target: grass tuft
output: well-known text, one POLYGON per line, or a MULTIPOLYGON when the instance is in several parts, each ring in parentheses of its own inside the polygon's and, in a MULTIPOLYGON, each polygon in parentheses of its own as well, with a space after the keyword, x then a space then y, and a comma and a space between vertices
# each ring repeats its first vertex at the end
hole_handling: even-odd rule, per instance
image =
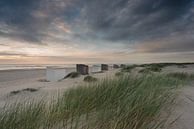
POLYGON ((139 66, 137 65, 131 65, 127 66, 121 69, 122 72, 130 72, 135 68, 139 66))
POLYGON ((93 77, 88 75, 89 76, 84 77, 84 81, 87 82, 93 82, 97 81, 97 78, 93 77))
POLYGON ((181 68, 187 68, 187 66, 185 65, 179 65, 176 67, 181 68))
POLYGON ((80 76, 81 74, 78 72, 72 72, 68 74, 65 78, 76 78, 80 76))
POLYGON ((122 72, 117 72, 116 71, 115 76, 119 77, 124 75, 124 73, 122 72))
POLYGON ((177 73, 169 73, 168 76, 171 77, 175 78, 179 80, 185 81, 189 82, 188 81, 194 80, 194 74, 190 74, 182 72, 183 73, 179 72, 175 72, 177 73))
POLYGON ((23 92, 34 92, 38 91, 38 89, 32 88, 27 88, 25 89, 13 91, 10 92, 11 95, 15 95, 20 93, 23 92))
POLYGON ((161 72, 162 68, 160 66, 156 65, 149 65, 151 66, 147 66, 143 69, 139 71, 139 73, 143 73, 148 74, 152 72, 161 72))
POLYGON ((151 74, 153 72, 149 69, 146 68, 142 69, 138 72, 140 73, 147 74, 151 74))
POLYGON ((124 76, 125 73, 123 72, 117 72, 116 71, 115 76, 118 77, 124 76))

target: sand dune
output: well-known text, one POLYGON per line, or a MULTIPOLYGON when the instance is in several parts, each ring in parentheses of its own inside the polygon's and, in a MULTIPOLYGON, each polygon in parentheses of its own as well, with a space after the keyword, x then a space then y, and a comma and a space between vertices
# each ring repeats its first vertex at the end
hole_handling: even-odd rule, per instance
MULTIPOLYGON (((20 101, 32 99, 36 99, 47 96, 46 97, 46 98, 54 96, 60 93, 65 91, 65 89, 66 89, 80 85, 85 83, 84 81, 83 83, 84 76, 81 76, 77 78, 73 79, 69 78, 56 82, 45 82, 44 79, 45 81, 46 70, 44 69, 37 69, 35 70, 12 70, 0 71, 0 107, 2 107, 7 103, 11 103, 16 101, 20 101), (36 89, 38 90, 35 92, 26 91, 27 88, 31 88, 36 89), (11 93, 15 91, 23 91, 14 95, 11 93)), ((93 76, 100 79, 100 78, 109 77, 113 75, 117 70, 109 70, 109 71, 102 73, 95 74, 91 75, 93 76)), ((75 69, 69 67, 68 72, 75 71, 75 69)))
MULTIPOLYGON (((0 71, 0 107, 2 107, 7 103, 11 103, 17 101, 22 101, 30 99, 36 99, 44 97, 48 98, 52 96, 54 96, 64 91, 69 88, 79 86, 77 85, 86 84, 83 81, 84 76, 80 76, 79 78, 73 79, 69 78, 58 82, 48 82, 40 81, 45 79, 45 76, 46 70, 42 69, 36 70, 12 70, 0 71), (24 89, 31 88, 38 90, 37 91, 31 92, 27 90, 24 89), (19 91, 19 93, 17 94, 10 94, 14 91, 19 91)), ((169 124, 167 128, 168 129, 194 129, 194 85, 192 84, 186 86, 181 89, 180 94, 177 98, 177 103, 169 118, 168 122, 169 124)), ((194 65, 189 65, 185 68, 180 68, 176 66, 171 66, 167 67, 162 70, 162 73, 185 72, 190 73, 194 73, 194 65)), ((118 70, 117 68, 116 70, 112 70, 102 73, 100 73, 92 75, 93 76, 100 79, 100 78, 109 77, 113 76, 118 70)), ((73 71, 76 69, 69 69, 69 71, 73 71)), ((138 71, 134 71, 135 74, 138 71)))
POLYGON ((168 121, 169 125, 168 123, 167 129, 194 129, 194 85, 192 84, 183 88, 182 89, 180 94, 177 99, 177 102, 175 106, 173 111, 171 113, 170 117, 168 121))

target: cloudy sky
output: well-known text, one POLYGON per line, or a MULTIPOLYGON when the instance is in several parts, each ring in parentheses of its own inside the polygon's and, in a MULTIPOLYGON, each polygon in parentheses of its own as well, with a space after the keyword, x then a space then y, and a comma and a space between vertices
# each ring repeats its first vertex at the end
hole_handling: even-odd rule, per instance
POLYGON ((123 63, 136 63, 159 62, 194 62, 194 0, 0 0, 0 64, 21 63, 34 64, 38 63, 43 64, 57 64, 61 63, 65 64, 78 63, 98 63, 103 62, 112 63, 116 62, 123 63))

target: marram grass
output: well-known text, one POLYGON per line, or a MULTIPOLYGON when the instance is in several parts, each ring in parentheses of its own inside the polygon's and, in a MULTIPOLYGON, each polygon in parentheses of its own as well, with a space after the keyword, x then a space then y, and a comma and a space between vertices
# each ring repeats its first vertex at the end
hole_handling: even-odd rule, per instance
POLYGON ((165 75, 151 75, 147 76, 145 75, 137 77, 131 77, 128 75, 123 75, 125 76, 116 77, 113 79, 106 79, 99 81, 95 83, 90 83, 86 86, 82 86, 72 89, 67 90, 64 94, 51 102, 49 104, 43 100, 37 102, 37 101, 28 102, 11 104, 10 106, 6 106, 5 109, 0 111, 0 129, 152 129, 162 127, 161 121, 158 119, 162 110, 164 110, 172 104, 176 94, 177 88, 181 81, 180 81, 173 77, 168 77, 165 75))

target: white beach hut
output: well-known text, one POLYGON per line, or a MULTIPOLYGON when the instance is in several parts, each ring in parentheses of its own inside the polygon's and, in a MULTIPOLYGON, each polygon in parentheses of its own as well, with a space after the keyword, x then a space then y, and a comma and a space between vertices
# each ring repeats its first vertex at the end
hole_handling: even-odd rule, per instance
POLYGON ((93 65, 91 68, 90 72, 92 73, 96 73, 101 72, 101 65, 93 65))
POLYGON ((58 67, 54 66, 56 67, 51 66, 53 67, 47 67, 46 72, 46 80, 52 82, 58 81, 62 79, 67 75, 66 68, 58 67))
POLYGON ((112 71, 113 67, 113 64, 110 64, 109 66, 109 70, 110 68, 112 71))

